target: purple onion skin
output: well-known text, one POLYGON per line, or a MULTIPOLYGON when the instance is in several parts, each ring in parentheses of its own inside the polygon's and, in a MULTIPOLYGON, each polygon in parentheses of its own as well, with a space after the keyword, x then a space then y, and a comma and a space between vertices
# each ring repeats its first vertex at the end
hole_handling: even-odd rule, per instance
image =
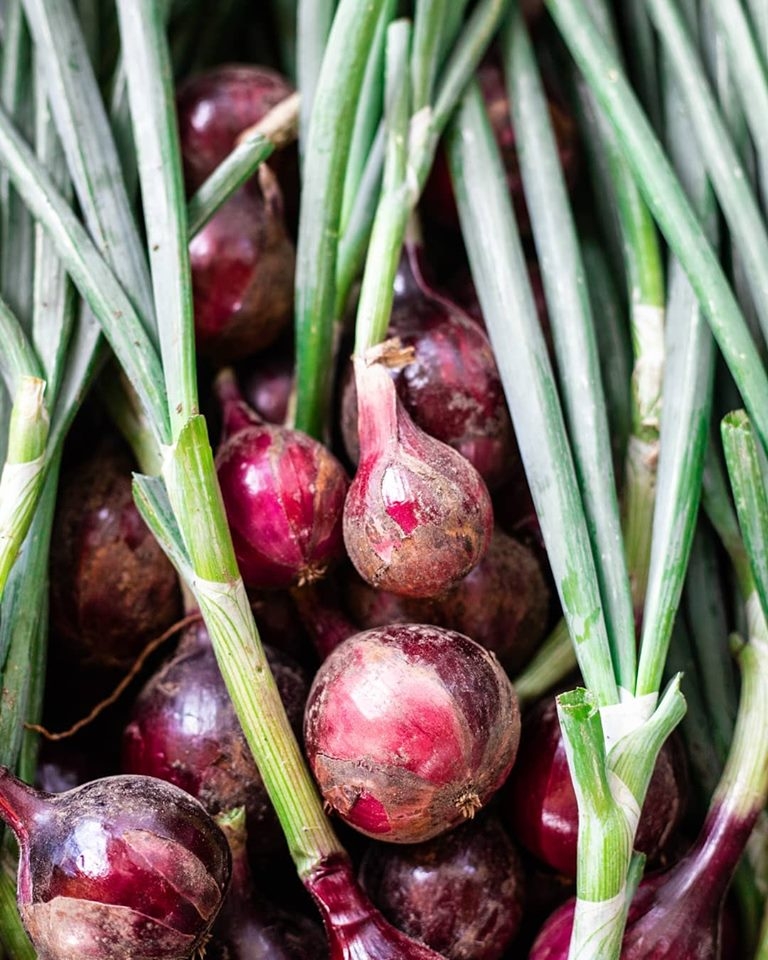
MULTIPOLYGON (((204 625, 200 623, 186 632, 177 654, 151 677, 137 698, 131 720, 123 734, 122 767, 124 772, 158 777, 183 789, 199 800, 212 816, 243 805, 247 812, 249 841, 253 855, 266 856, 283 849, 283 836, 224 684, 204 625)), ((267 656, 290 720, 299 734, 309 684, 303 671, 284 654, 266 646, 267 656)))
POLYGON ((523 913, 525 881, 521 862, 512 842, 496 818, 483 817, 434 840, 412 846, 372 845, 365 854, 360 867, 360 878, 365 890, 393 924, 452 960, 499 960, 517 933, 523 913))
POLYGON ((432 597, 441 595, 468 573, 486 553, 493 527, 493 512, 489 493, 480 475, 463 456, 418 428, 400 402, 388 372, 379 362, 366 367, 362 361, 356 367, 361 445, 361 459, 344 505, 343 534, 348 555, 360 575, 371 585, 405 596, 432 597))
POLYGON ((352 622, 330 597, 330 589, 322 589, 330 586, 326 580, 316 584, 309 584, 292 592, 294 600, 300 617, 311 639, 318 657, 322 661, 345 640, 359 632, 359 626, 352 622))
MULTIPOLYGON (((224 64, 187 79, 177 90, 177 109, 185 177, 189 190, 196 190, 222 160, 230 153, 243 130, 258 122, 274 107, 293 92, 293 88, 285 77, 266 67, 241 64, 224 64)), ((294 162, 278 154, 269 161, 283 174, 291 174, 294 179, 282 181, 285 188, 292 187, 298 192, 298 180, 294 162)))
POLYGON ((239 376, 244 399, 262 420, 275 425, 283 425, 286 419, 290 397, 294 387, 294 353, 292 345, 282 338, 279 342, 252 358, 244 364, 239 376))
MULTIPOLYGON (((687 855, 668 871, 648 877, 641 884, 631 904, 621 952, 621 960, 733 960, 722 948, 722 920, 726 894, 737 865, 755 823, 756 812, 740 818, 720 807, 716 807, 709 812, 698 841, 687 855)), ((543 927, 530 953, 529 960, 567 960, 572 927, 575 902, 570 900, 555 912, 543 927)))
POLYGON ((424 945, 412 939, 388 923, 363 892, 355 877, 351 862, 340 856, 329 859, 320 865, 304 883, 313 897, 323 918, 330 949, 330 960, 439 960, 440 955, 424 945))
POLYGON ((19 911, 33 945, 44 960, 126 960, 184 960, 203 945, 226 892, 230 874, 230 852, 223 834, 196 800, 172 785, 146 777, 112 777, 94 781, 57 796, 38 792, 15 779, 5 768, 0 768, 0 814, 16 835, 21 850, 18 877, 19 911))
MULTIPOLYGON (((554 700, 548 699, 536 705, 524 718, 520 747, 514 769, 501 796, 500 809, 514 837, 535 856, 558 872, 570 877, 576 877, 578 820, 578 811, 554 700)), ((636 847, 651 860, 659 854, 679 823, 685 811, 686 790, 683 772, 670 744, 665 744, 660 753, 649 787, 637 831, 636 847)))
MULTIPOLYGON (((414 361, 393 373, 399 397, 415 424, 431 436, 454 448, 471 462, 490 488, 497 487, 511 476, 520 460, 499 374, 487 333, 455 303, 435 291, 424 279, 420 248, 406 247, 400 266, 389 330, 389 337, 398 337, 404 346, 414 348, 414 361)), ((357 434, 357 401, 354 377, 345 378, 342 395, 342 432, 348 454, 355 463, 359 457, 359 442, 357 434)))
POLYGON ((191 241, 189 249, 193 288, 196 344, 200 352, 221 363, 242 359, 272 344, 287 326, 292 315, 295 251, 285 225, 282 195, 276 179, 267 166, 262 165, 256 178, 257 183, 248 189, 242 188, 231 197, 191 241))
POLYGON ((312 582, 324 575, 328 567, 344 556, 342 516, 349 483, 346 473, 338 460, 319 442, 299 431, 261 423, 245 404, 234 399, 224 399, 225 438, 218 450, 215 462, 239 568, 247 586, 254 589, 285 588, 312 582))
POLYGON ((478 644, 457 632, 419 624, 399 624, 358 633, 340 645, 320 667, 310 691, 305 714, 304 735, 307 757, 326 804, 358 831, 373 838, 399 843, 426 841, 464 822, 486 804, 505 780, 514 762, 519 736, 519 708, 512 684, 494 657, 478 644))
POLYGON ((81 668, 124 672, 148 642, 161 634, 181 615, 181 599, 177 574, 138 513, 132 497, 131 480, 132 460, 118 445, 103 441, 63 475, 52 538, 50 570, 51 623, 56 636, 64 643, 68 658, 74 658, 81 668))
POLYGON ((445 627, 467 635, 494 653, 512 676, 525 664, 541 640, 548 621, 550 593, 537 558, 530 549, 495 527, 486 555, 467 575, 441 597, 431 600, 406 598, 371 587, 358 577, 350 576, 345 591, 346 604, 359 628, 365 629, 397 622, 423 622, 445 627))

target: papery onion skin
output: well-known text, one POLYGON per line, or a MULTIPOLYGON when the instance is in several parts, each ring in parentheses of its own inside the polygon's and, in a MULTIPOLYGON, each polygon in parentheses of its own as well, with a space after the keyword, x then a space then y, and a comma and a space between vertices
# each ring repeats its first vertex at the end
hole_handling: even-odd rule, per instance
POLYGON ((399 843, 415 843, 430 839, 469 819, 488 802, 507 777, 515 759, 519 737, 519 709, 514 689, 495 657, 475 642, 457 632, 420 624, 399 624, 358 633, 338 646, 319 669, 308 697, 304 727, 305 746, 309 762, 326 804, 355 829, 371 837, 399 843))

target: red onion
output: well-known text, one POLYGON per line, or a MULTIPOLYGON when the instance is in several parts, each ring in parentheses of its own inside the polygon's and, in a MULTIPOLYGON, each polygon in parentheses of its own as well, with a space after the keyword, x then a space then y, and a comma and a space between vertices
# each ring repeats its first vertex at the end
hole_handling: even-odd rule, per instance
POLYGON ((295 252, 284 223, 282 194, 274 176, 266 165, 262 165, 251 189, 242 188, 231 197, 191 241, 189 250, 193 286, 196 342, 199 351, 221 362, 240 359, 270 345, 286 327, 292 315, 295 252))
MULTIPOLYGON (((231 151, 243 130, 259 122, 269 111, 292 93, 293 88, 286 78, 272 69, 263 66, 240 64, 223 64, 185 80, 177 91, 177 111, 185 177, 189 191, 196 190, 231 151)), ((270 158, 270 163, 276 170, 294 177, 283 181, 284 188, 298 190, 297 172, 291 155, 279 154, 270 158)))
MULTIPOLYGON (((131 719, 124 732, 122 769, 126 772, 154 776, 179 786, 201 801, 210 814, 215 815, 242 806, 247 810, 249 836, 254 854, 267 855, 283 848, 283 838, 265 788, 247 744, 217 664, 205 626, 200 622, 186 632, 175 656, 150 678, 136 700, 131 719)), ((292 725, 299 733, 309 684, 302 670, 285 655, 265 645, 265 652, 292 725)))
MULTIPOLYGON (((570 775, 554 699, 548 699, 536 705, 524 718, 519 754, 513 771, 502 795, 502 809, 514 837, 533 854, 554 869, 570 877, 576 877, 578 820, 577 802, 570 775)), ((649 787, 634 845, 651 860, 663 849, 685 812, 686 791, 685 778, 680 758, 669 741, 661 750, 649 787)))
POLYGON ((107 440, 81 456, 77 464, 63 473, 52 537, 50 569, 51 624, 55 633, 65 644, 68 658, 73 658, 80 668, 98 667, 114 671, 126 671, 149 640, 161 634, 177 619, 181 611, 181 597, 176 572, 140 516, 133 502, 131 480, 132 460, 121 448, 107 440))
MULTIPOLYGON (((519 458, 503 389, 491 346, 486 333, 456 304, 436 292, 424 279, 420 248, 408 245, 403 256, 397 278, 397 288, 388 335, 398 338, 405 348, 413 347, 413 361, 393 371, 399 397, 415 424, 431 436, 456 449, 472 463, 491 488, 511 477, 519 458)), ((358 460, 357 403, 354 379, 347 376, 342 393, 342 429, 346 448, 353 462, 358 460)))
POLYGON ((547 623, 550 595, 538 560, 532 550, 505 534, 496 527, 487 552, 477 566, 441 597, 431 600, 408 598, 372 588, 358 578, 351 575, 344 593, 352 617, 362 629, 399 622, 424 622, 446 627, 467 635, 494 653, 511 676, 524 665, 542 638, 547 623))
POLYGON ((294 382, 294 352, 292 343, 284 337, 276 344, 247 361, 239 373, 239 380, 245 401, 266 422, 281 425, 285 423, 294 382))
POLYGON ((230 375, 222 374, 216 383, 223 408, 225 438, 217 452, 216 467, 239 567, 245 583, 253 589, 278 588, 311 582, 324 574, 328 566, 343 556, 342 513, 348 486, 347 476, 339 461, 320 443, 302 432, 262 423, 241 400, 230 375))
POLYGON ((361 863, 361 882, 387 918, 410 935, 422 941, 452 960, 499 960, 517 933, 523 913, 524 881, 522 866, 514 846, 496 818, 482 817, 438 838, 415 846, 371 845, 361 863))
POLYGON ((431 597, 443 593, 478 563, 487 549, 493 526, 491 500, 481 477, 468 461, 453 449, 427 435, 415 425, 397 397, 393 381, 382 363, 355 359, 360 431, 361 459, 344 505, 344 540, 349 556, 361 576, 372 585, 406 596, 431 597))
POLYGON ((514 762, 519 736, 519 711, 514 688, 495 658, 480 645, 458 633, 433 626, 403 624, 361 632, 338 646, 318 670, 307 701, 304 729, 307 756, 325 802, 355 829, 374 838, 404 843, 425 841, 465 821, 483 807, 505 780, 514 762))
POLYGON ((340 643, 359 632, 359 626, 352 622, 338 606, 339 583, 329 583, 327 578, 320 583, 307 585, 292 591, 297 610, 310 637, 320 660, 324 660, 340 643), (336 593, 335 602, 331 596, 336 593))
POLYGON ((43 794, 15 779, 6 768, 0 768, 0 814, 16 836, 20 849, 17 896, 22 920, 41 960, 127 960, 184 960, 201 947, 220 907, 230 876, 230 852, 222 833, 197 801, 178 788, 153 778, 121 776, 94 781, 60 795, 43 794))
POLYGON ((323 918, 330 947, 330 960, 439 960, 440 955, 390 925, 365 895, 356 880, 351 863, 344 857, 338 856, 329 859, 318 867, 304 883, 314 898, 323 918))

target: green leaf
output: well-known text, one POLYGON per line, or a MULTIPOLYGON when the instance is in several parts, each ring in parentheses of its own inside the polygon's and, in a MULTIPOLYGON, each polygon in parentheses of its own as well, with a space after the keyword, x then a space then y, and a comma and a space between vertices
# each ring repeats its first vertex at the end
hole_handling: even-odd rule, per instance
POLYGON ((601 704, 615 703, 618 696, 591 546, 554 377, 529 284, 527 268, 511 206, 505 176, 479 91, 474 84, 465 96, 448 137, 449 158, 462 230, 478 295, 493 346, 554 577, 585 682, 601 704))
POLYGON ((137 508, 143 519, 183 579, 189 584, 194 576, 190 559, 170 501, 164 481, 160 476, 133 475, 133 495, 137 508))
POLYGON ((44 72, 50 105, 65 152, 71 178, 91 236, 118 278, 153 340, 156 336, 156 322, 146 258, 122 175, 122 170, 103 102, 80 27, 71 0, 23 0, 44 72))
POLYGON ((165 442, 169 435, 164 384, 160 363, 139 316, 114 275, 94 246, 89 236, 32 152, 19 136, 6 114, 0 110, 0 161, 7 169, 17 190, 35 217, 50 235, 65 266, 82 295, 88 302, 140 396, 160 442, 165 442))
POLYGON ((734 496, 739 523, 764 616, 768 617, 768 500, 758 447, 749 418, 744 411, 735 411, 723 418, 721 425, 723 443, 728 471, 734 496))
POLYGON ((297 252, 296 283, 296 427, 318 438, 324 434, 330 396, 334 320, 335 316, 337 252, 346 165, 352 137, 357 103, 364 77, 368 53, 385 0, 341 0, 332 26, 319 77, 305 149, 304 177, 297 252))
POLYGON ((297 0, 297 36, 296 59, 297 87, 302 93, 299 142, 302 160, 306 157, 311 117, 323 67, 323 63, 330 41, 330 35, 336 9, 336 0, 297 0))
POLYGON ((159 335, 172 433, 176 438, 190 417, 198 413, 193 305, 185 199, 173 82, 162 12, 155 0, 118 0, 117 6, 135 141, 137 148, 144 217, 151 268, 155 307, 159 321, 159 335))
POLYGON ((600 588, 617 681, 627 691, 635 690, 635 635, 632 602, 623 545, 612 462, 612 453, 591 307, 583 262, 542 84, 521 12, 513 11, 502 37, 502 48, 524 189, 545 289, 548 313, 554 336, 564 408, 600 588))
POLYGON ((569 48, 599 100, 619 140, 651 210, 670 246, 684 268, 708 319, 714 335, 753 418, 764 445, 768 445, 768 378, 718 260, 704 236, 696 216, 685 197, 665 155, 623 75, 620 65, 593 28, 581 0, 547 0, 547 4, 569 48))

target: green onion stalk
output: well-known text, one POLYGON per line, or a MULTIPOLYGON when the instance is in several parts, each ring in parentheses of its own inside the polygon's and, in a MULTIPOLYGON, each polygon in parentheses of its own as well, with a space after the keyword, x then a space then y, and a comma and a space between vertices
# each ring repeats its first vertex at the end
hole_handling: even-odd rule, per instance
MULTIPOLYGON (((567 410, 569 383, 556 384, 536 318, 521 248, 498 155, 479 95, 474 88, 464 99, 449 140, 450 161, 461 222, 475 283, 498 361, 522 457, 575 652, 587 688, 559 698, 560 715, 580 807, 576 922, 571 957, 618 958, 629 899, 638 868, 632 849, 637 820, 659 748, 686 710, 676 676, 662 692, 662 673, 686 569, 698 505, 711 402, 713 342, 700 313, 681 297, 669 318, 664 347, 668 357, 664 388, 671 413, 661 427, 659 473, 642 641, 636 669, 628 652, 634 640, 632 618, 610 616, 609 580, 597 573, 602 561, 589 526, 600 511, 615 517, 615 491, 604 496, 586 469, 578 470, 580 437, 569 435, 557 396, 561 392, 567 410)), ((522 147, 521 166, 526 193, 546 155, 537 153, 536 108, 530 54, 519 18, 513 14, 503 49, 522 124, 516 123, 522 147)), ((558 240, 569 235, 569 213, 559 190, 543 192, 538 201, 534 186, 531 219, 539 255, 551 256, 558 240)), ((586 302, 579 295, 579 327, 590 330, 586 302)), ((546 291, 552 299, 556 348, 559 306, 556 291, 546 291)), ((593 405, 604 405, 595 388, 581 391, 593 405)), ((565 273, 581 277, 571 253, 565 273)), ((627 576, 618 587, 629 610, 627 576)), ((596 32, 588 18, 579 22, 596 32)))
MULTIPOLYGON (((501 0, 483 0, 473 10, 443 64, 443 14, 450 5, 431 1, 417 4, 413 34, 417 47, 408 42, 409 55, 401 78, 408 89, 400 89, 398 110, 390 109, 386 129, 374 137, 367 164, 359 176, 360 196, 347 209, 348 221, 342 234, 345 178, 337 176, 350 152, 357 122, 367 125, 369 140, 372 132, 368 90, 365 109, 356 114, 355 105, 365 79, 365 58, 352 62, 349 38, 367 27, 364 44, 368 50, 380 25, 366 3, 363 18, 358 4, 348 25, 342 20, 343 4, 338 9, 318 84, 308 135, 308 149, 319 161, 306 169, 304 187, 306 199, 300 215, 296 285, 297 386, 295 427, 320 438, 326 432, 336 325, 353 280, 365 256, 367 263, 357 312, 355 353, 363 352, 384 340, 393 298, 392 285, 409 218, 424 187, 440 137, 462 93, 497 30, 507 5, 501 0), (425 65, 414 78, 410 75, 416 63, 425 65), (411 89, 414 81, 418 84, 416 102, 411 89)), ((381 57, 381 51, 374 43, 372 56, 381 57)), ((383 3, 376 5, 380 17, 385 16, 383 3)))
MULTIPOLYGON (((655 224, 613 135, 602 119, 598 126, 600 135, 593 149, 604 151, 606 166, 612 181, 616 217, 621 235, 627 281, 630 324, 634 361, 631 379, 632 388, 631 423, 624 466, 623 509, 624 540, 635 610, 639 615, 645 598, 650 558, 652 522, 655 502, 664 361, 665 290, 661 255, 655 224)), ((594 23, 618 57, 618 46, 610 13, 603 0, 589 0, 588 5, 594 23)))

